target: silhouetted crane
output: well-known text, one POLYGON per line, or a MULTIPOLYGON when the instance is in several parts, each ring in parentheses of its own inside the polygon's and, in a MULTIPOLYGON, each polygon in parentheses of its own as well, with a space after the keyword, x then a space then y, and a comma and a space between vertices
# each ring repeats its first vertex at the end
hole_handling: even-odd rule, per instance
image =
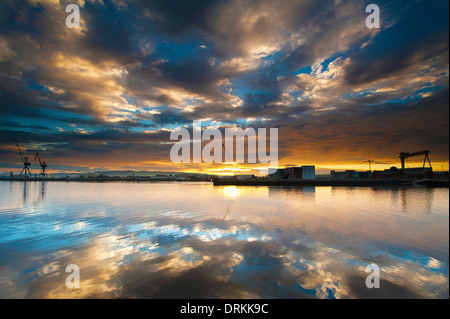
POLYGON ((38 159, 41 167, 42 167, 42 173, 39 174, 40 176, 45 177, 48 175, 45 172, 46 169, 48 165, 47 164, 42 158, 37 151, 35 154, 35 160, 38 159))
POLYGON ((426 151, 422 151, 411 153, 405 152, 401 152, 399 157, 401 160, 401 165, 403 170, 405 167, 405 159, 411 157, 421 155, 425 155, 424 162, 423 161, 423 166, 424 168, 427 160, 431 169, 432 169, 431 163, 428 154, 429 154, 429 150, 424 150, 426 151))
POLYGON ((31 172, 28 167, 32 165, 31 164, 29 161, 27 156, 24 157, 21 150, 19 145, 17 141, 15 140, 16 145, 20 156, 23 163, 24 167, 20 173, 20 177, 22 177, 23 172, 25 178, 31 177, 31 172))
POLYGON ((364 162, 368 162, 369 164, 369 171, 371 171, 371 163, 376 161, 370 159, 366 161, 362 161, 364 162))

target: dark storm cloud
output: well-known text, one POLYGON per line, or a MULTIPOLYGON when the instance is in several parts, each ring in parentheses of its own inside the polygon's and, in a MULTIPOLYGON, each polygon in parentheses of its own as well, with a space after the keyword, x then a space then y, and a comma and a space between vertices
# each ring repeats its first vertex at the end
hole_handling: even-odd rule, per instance
POLYGON ((44 38, 47 36, 43 31, 41 27, 46 17, 45 8, 39 4, 35 6, 31 5, 27 0, 19 0, 15 1, 9 0, 4 0, 0 5, 0 26, 3 34, 15 34, 26 33, 35 38, 44 38))
POLYGON ((192 119, 187 118, 174 111, 170 109, 165 111, 164 111, 159 114, 152 115, 152 119, 156 122, 163 125, 168 124, 172 124, 183 125, 192 122, 192 119))
POLYGON ((330 111, 320 116, 307 116, 286 127, 282 126, 279 133, 280 149, 287 150, 286 159, 299 159, 303 162, 307 162, 319 154, 323 157, 332 157, 337 162, 345 163, 350 156, 354 161, 366 160, 365 154, 369 154, 376 159, 390 161, 395 165, 399 165, 396 158, 401 151, 429 149, 434 161, 444 161, 448 158, 449 144, 448 130, 449 126, 447 117, 449 113, 448 105, 449 101, 449 93, 447 88, 434 96, 406 103, 398 103, 392 104, 387 107, 383 104, 360 107, 358 112, 349 110, 343 111, 330 111), (296 149, 303 149, 300 158, 296 149), (305 149, 304 145, 309 145, 305 149))
MULTIPOLYGON (((259 1, 249 4, 239 1, 203 5, 194 15, 208 12, 210 18, 196 18, 195 28, 201 32, 195 37, 198 45, 212 42, 211 48, 186 50, 186 44, 181 48, 171 44, 168 48, 186 55, 173 59, 169 59, 156 63, 146 63, 131 67, 127 80, 131 84, 127 87, 142 98, 146 95, 144 83, 150 91, 154 87, 177 87, 196 94, 203 94, 209 97, 216 96, 219 103, 222 92, 214 82, 255 72, 244 84, 251 90, 264 91, 261 93, 255 93, 258 97, 271 95, 273 100, 281 93, 275 91, 277 84, 277 77, 281 75, 278 69, 287 67, 292 70, 313 63, 315 59, 327 56, 337 48, 344 49, 352 45, 364 34, 370 34, 363 24, 357 25, 357 31, 353 31, 339 44, 336 39, 336 34, 349 32, 362 17, 361 13, 362 5, 352 1, 353 6, 345 5, 336 12, 328 2, 324 9, 323 3, 315 1, 291 2, 282 1, 275 3, 268 1, 259 1), (258 46, 266 47, 261 52, 279 51, 280 56, 274 57, 275 67, 266 67, 262 66, 258 69, 242 69, 243 64, 256 62, 257 58, 251 55, 258 54, 258 46), (303 61, 294 62, 297 51, 309 57, 303 61), (297 33, 304 33, 306 38, 301 41, 297 33), (347 15, 353 18, 343 20, 341 15, 347 15), (248 23, 247 19, 255 19, 253 24, 248 23), (137 87, 141 87, 140 92, 136 92, 137 87), (277 41, 278 37, 284 41, 277 41), (295 32, 297 35, 288 35, 295 32), (236 61, 232 58, 242 59, 236 61), (222 58, 232 59, 227 61, 222 58)), ((155 16, 166 18, 154 19, 156 25, 160 20, 174 21, 175 27, 187 30, 193 28, 191 19, 180 20, 180 17, 192 11, 178 11, 185 5, 168 4, 162 7, 157 1, 153 6, 156 11, 155 16), (169 5, 171 10, 167 13, 169 5)), ((249 109, 254 108, 253 102, 260 103, 249 93, 246 98, 249 102, 249 109)), ((164 56, 166 52, 158 46, 152 54, 164 56)), ((194 5, 190 10, 198 7, 194 5)))
POLYGON ((92 158, 102 152, 124 156, 120 149, 125 144, 127 152, 144 151, 136 144, 148 141, 153 152, 144 152, 148 158, 164 158, 156 152, 169 149, 160 145, 169 134, 161 129, 178 125, 189 125, 192 120, 207 119, 226 125, 237 123, 242 126, 277 127, 288 133, 280 151, 283 156, 299 152, 290 143, 301 137, 309 141, 310 155, 325 148, 344 149, 347 140, 354 138, 359 150, 376 149, 377 135, 386 137, 397 149, 406 138, 411 148, 433 146, 441 156, 447 149, 448 135, 432 127, 421 127, 420 116, 434 119, 444 126, 449 124, 431 112, 449 113, 445 108, 434 106, 448 87, 448 9, 447 1, 437 1, 433 6, 426 2, 380 1, 382 27, 379 31, 365 27, 365 3, 360 1, 300 1, 270 0, 194 1, 86 1, 81 6, 81 30, 65 28, 65 0, 59 4, 44 0, 16 1, 7 0, 0 4, 0 110, 2 131, 9 138, 1 138, 4 144, 12 135, 27 143, 60 143, 53 147, 92 158), (380 128, 368 130, 364 116, 380 123, 380 128), (413 109, 411 120, 404 121, 397 111, 413 109), (387 116, 393 130, 382 126, 383 116, 387 116), (418 137, 417 143, 401 134, 418 137), (357 130, 367 139, 355 138, 357 130))
POLYGON ((407 9, 403 16, 391 27, 377 35, 377 40, 352 56, 352 63, 348 65, 346 69, 345 80, 351 84, 359 84, 373 81, 382 78, 386 78, 405 71, 409 68, 424 63, 430 63, 431 66, 448 64, 449 37, 448 28, 448 2, 438 2, 431 6, 424 2, 407 9))
POLYGON ((7 128, 14 128, 18 129, 23 128, 41 131, 44 130, 51 130, 51 128, 45 126, 33 125, 24 125, 17 122, 11 121, 0 120, 0 126, 7 128))
POLYGON ((442 65, 448 62, 449 55, 448 54, 448 33, 439 34, 412 42, 401 48, 388 48, 393 51, 384 58, 380 58, 377 52, 362 53, 355 56, 353 63, 349 65, 346 71, 345 80, 350 84, 360 84, 374 81, 383 78, 398 74, 407 69, 420 63, 424 63, 428 62, 432 64, 442 65), (436 60, 432 60, 434 57, 436 60))
POLYGON ((87 101, 80 101, 77 108, 66 108, 63 106, 74 103, 72 102, 78 98, 71 93, 55 94, 39 85, 37 79, 41 78, 45 78, 45 74, 37 72, 40 74, 28 74, 29 85, 23 81, 4 77, 0 77, 1 92, 0 97, 0 113, 4 116, 16 116, 38 120, 47 120, 52 119, 71 123, 75 122, 89 124, 95 124, 92 120, 80 118, 77 119, 72 116, 75 114, 80 114, 88 116, 95 116, 97 114, 87 101), (64 116, 55 114, 51 111, 60 111, 66 114, 64 116))
POLYGON ((185 36, 196 29, 200 30, 205 28, 210 10, 220 3, 226 1, 217 1, 203 0, 187 2, 182 0, 158 0, 154 1, 136 0, 126 2, 132 7, 141 8, 148 17, 155 25, 155 27, 159 33, 166 35, 172 35, 185 36))
MULTIPOLYGON (((141 63, 137 66, 130 66, 128 69, 128 75, 126 81, 126 87, 131 93, 141 98, 155 100, 161 103, 172 103, 176 101, 163 93, 153 92, 155 88, 166 89, 180 89, 189 92, 207 97, 213 97, 221 94, 214 82, 226 78, 227 74, 222 74, 216 70, 210 62, 213 57, 209 51, 197 47, 186 51, 186 55, 177 56, 177 60, 167 61, 169 60, 158 61, 155 57, 149 61, 148 57, 141 63)), ((178 47, 173 47, 169 50, 178 50, 178 47)))
POLYGON ((135 11, 131 5, 124 8, 119 8, 113 1, 107 0, 103 2, 87 2, 82 10, 86 20, 86 31, 80 39, 80 45, 84 56, 97 63, 101 63, 105 60, 112 60, 122 64, 126 64, 143 58, 139 46, 139 37, 142 36, 142 32, 146 32, 150 31, 149 24, 144 30, 139 26, 139 22, 144 18, 138 6, 135 11))

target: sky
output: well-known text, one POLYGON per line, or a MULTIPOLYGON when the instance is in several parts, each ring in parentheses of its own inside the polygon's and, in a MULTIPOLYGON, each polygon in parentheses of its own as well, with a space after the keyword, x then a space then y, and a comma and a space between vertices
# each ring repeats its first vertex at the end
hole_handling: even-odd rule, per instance
MULTIPOLYGON (((184 171, 226 174, 239 172, 254 173, 259 164, 187 163, 174 164, 170 158, 171 142, 169 133, 179 127, 191 128, 194 120, 201 120, 205 128, 278 128, 279 166, 314 165, 323 172, 333 169, 369 169, 367 160, 374 160, 372 170, 400 166, 399 153, 429 150, 434 170, 449 169, 449 3, 445 0, 422 1, 300 0, 208 0, 191 1, 171 0, 68 0, 1 0, 0 5, 0 170, 17 172, 22 165, 14 142, 15 138, 32 161, 31 171, 37 173, 40 168, 33 155, 37 150, 48 164, 49 172, 81 172, 91 170, 139 170, 184 171), (77 3, 80 9, 80 28, 66 28, 66 5, 77 3), (380 28, 367 28, 365 6, 373 3, 380 7, 380 28)), ((422 166, 423 157, 409 159, 407 167, 422 166)))

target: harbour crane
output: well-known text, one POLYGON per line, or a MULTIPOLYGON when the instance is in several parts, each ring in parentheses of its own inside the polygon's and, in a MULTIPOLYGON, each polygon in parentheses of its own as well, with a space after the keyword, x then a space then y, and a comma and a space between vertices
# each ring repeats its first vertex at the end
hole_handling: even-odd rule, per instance
POLYGON ((401 165, 403 170, 405 167, 405 159, 410 157, 422 155, 426 155, 425 156, 423 164, 423 167, 425 167, 426 163, 427 160, 428 162, 428 163, 431 169, 432 169, 431 163, 428 154, 429 156, 429 150, 426 150, 417 152, 412 153, 406 152, 401 152, 399 157, 401 160, 401 165))
POLYGON ((371 169, 371 164, 376 161, 370 159, 366 161, 362 161, 364 162, 368 162, 369 164, 369 171, 373 171, 371 169))
POLYGON ((20 176, 21 178, 23 173, 24 175, 24 177, 27 178, 32 176, 31 172, 28 167, 32 165, 31 164, 28 159, 28 156, 23 156, 21 149, 17 141, 15 140, 16 145, 20 156, 23 163, 24 167, 20 173, 20 176))
POLYGON ((42 173, 39 174, 40 176, 45 177, 48 175, 45 172, 48 165, 47 164, 42 158, 38 152, 36 152, 35 155, 35 161, 37 158, 39 162, 42 169, 42 173))

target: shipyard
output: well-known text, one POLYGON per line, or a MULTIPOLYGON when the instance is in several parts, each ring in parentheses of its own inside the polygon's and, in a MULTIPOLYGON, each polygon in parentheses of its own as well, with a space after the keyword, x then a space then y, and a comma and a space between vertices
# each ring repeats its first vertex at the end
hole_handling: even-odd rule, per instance
POLYGON ((433 171, 428 150, 411 153, 403 151, 399 153, 401 168, 395 166, 382 170, 371 170, 371 165, 375 160, 368 160, 369 170, 360 171, 354 170, 337 171, 331 169, 329 175, 316 175, 316 165, 308 165, 279 168, 272 173, 264 176, 258 176, 254 174, 243 174, 224 176, 209 174, 182 172, 141 172, 129 171, 86 173, 73 174, 62 176, 58 174, 51 176, 47 173, 48 165, 43 159, 39 152, 34 152, 36 164, 40 166, 39 173, 32 174, 30 170, 31 164, 28 155, 24 155, 19 144, 15 141, 19 157, 23 163, 23 167, 20 173, 6 172, 0 177, 0 181, 58 181, 99 182, 129 181, 138 182, 189 182, 196 181, 211 182, 216 186, 226 185, 247 186, 362 186, 402 186, 449 187, 449 171, 433 171), (424 156, 423 165, 419 167, 405 167, 405 159, 418 156, 424 156))

